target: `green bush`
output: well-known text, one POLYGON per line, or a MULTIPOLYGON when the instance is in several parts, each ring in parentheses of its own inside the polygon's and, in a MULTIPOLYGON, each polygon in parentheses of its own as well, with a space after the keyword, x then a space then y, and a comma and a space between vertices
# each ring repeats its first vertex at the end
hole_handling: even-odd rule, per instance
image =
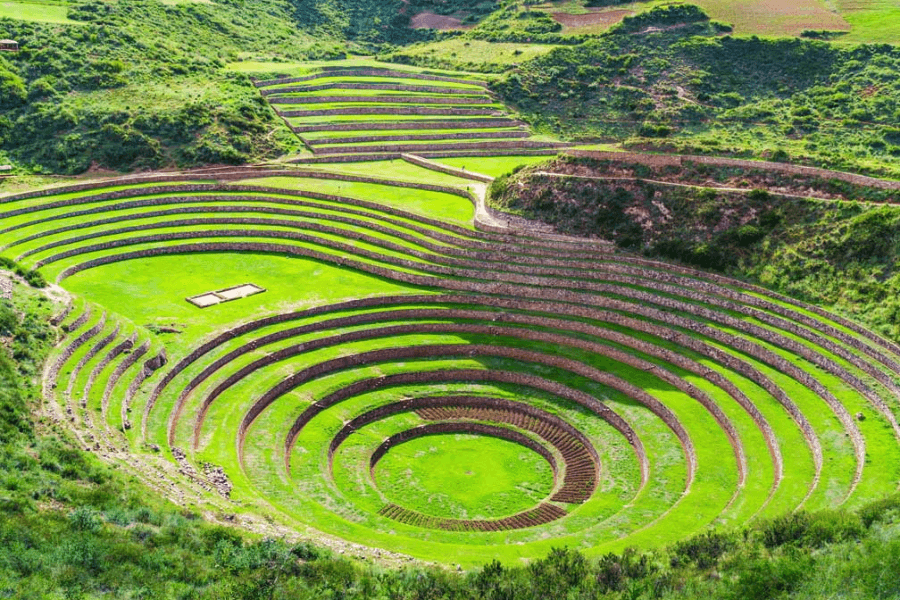
POLYGON ((673 547, 671 559, 673 566, 688 564, 693 564, 702 569, 707 569, 716 565, 721 556, 736 546, 735 539, 730 535, 715 531, 709 531, 678 543, 673 547))
POLYGON ((777 597, 785 597, 800 586, 804 580, 809 577, 813 561, 810 556, 797 552, 793 552, 785 556, 764 558, 753 560, 741 568, 738 578, 729 587, 730 597, 736 600, 770 600, 777 597))
POLYGON ((652 27, 665 27, 678 24, 708 21, 709 17, 697 6, 689 4, 683 5, 673 5, 657 7, 645 12, 640 13, 634 16, 625 17, 619 25, 610 31, 617 34, 634 33, 652 27))
POLYGON ((798 544, 806 535, 811 523, 810 516, 804 512, 797 512, 759 523, 756 528, 760 535, 763 545, 770 549, 793 544, 798 544))
POLYGON ((861 521, 864 527, 868 528, 872 527, 875 523, 883 522, 887 520, 897 520, 900 516, 900 495, 893 495, 870 503, 862 507, 858 512, 861 521))
POLYGON ((863 535, 865 528, 859 515, 839 510, 824 510, 811 515, 802 543, 807 546, 818 547, 839 542, 859 540, 863 535))

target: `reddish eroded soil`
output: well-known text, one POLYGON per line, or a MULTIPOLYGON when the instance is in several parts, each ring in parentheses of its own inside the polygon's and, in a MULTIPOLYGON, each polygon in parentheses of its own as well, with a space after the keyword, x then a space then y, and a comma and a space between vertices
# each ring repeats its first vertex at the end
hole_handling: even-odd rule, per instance
POLYGON ((417 29, 434 29, 438 30, 467 29, 471 26, 465 26, 459 18, 446 15, 439 15, 428 11, 415 14, 411 19, 411 27, 417 29))
POLYGON ((633 14, 633 11, 625 10, 613 10, 611 11, 604 11, 590 12, 582 14, 573 14, 561 12, 551 13, 552 18, 566 27, 574 28, 595 25, 611 25, 619 22, 626 16, 633 14))

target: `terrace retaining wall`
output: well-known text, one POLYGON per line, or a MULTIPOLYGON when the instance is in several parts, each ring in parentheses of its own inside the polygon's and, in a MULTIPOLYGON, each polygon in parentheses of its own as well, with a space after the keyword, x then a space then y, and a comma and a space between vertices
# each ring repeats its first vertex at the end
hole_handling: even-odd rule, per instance
POLYGON ((364 106, 337 108, 298 110, 281 110, 275 107, 276 112, 283 117, 300 117, 350 115, 391 115, 406 116, 410 115, 431 116, 507 116, 503 111, 493 108, 455 108, 449 107, 443 108, 437 107, 398 105, 396 106, 364 106))
POLYGON ((319 95, 306 97, 301 96, 268 98, 269 104, 286 104, 290 105, 303 104, 365 103, 430 105, 434 104, 465 105, 491 104, 495 101, 488 97, 450 97, 416 96, 385 95, 381 96, 340 96, 319 95))
POLYGON ((892 181, 844 172, 784 163, 695 155, 658 155, 628 152, 610 152, 579 150, 569 150, 566 154, 604 160, 623 161, 631 161, 650 166, 681 166, 687 163, 698 163, 713 166, 773 171, 832 179, 836 179, 863 186, 900 190, 900 181, 892 181))
MULTIPOLYGON (((125 358, 116 368, 110 376, 104 389, 102 400, 103 413, 106 414, 113 390, 123 375, 143 357, 150 349, 150 341, 147 340, 125 358)), ((127 405, 123 402, 120 408, 120 415, 123 425, 128 421, 127 416, 127 405)))
POLYGON ((429 93, 453 95, 485 95, 485 90, 476 90, 450 87, 404 84, 336 82, 337 83, 318 84, 302 86, 291 86, 259 90, 264 97, 278 94, 304 92, 311 92, 338 89, 395 91, 423 93, 429 93))
MULTIPOLYGON (((505 149, 548 149, 565 148, 572 144, 561 142, 540 142, 527 140, 521 141, 504 141, 475 142, 455 142, 427 144, 405 144, 401 143, 386 145, 348 146, 333 148, 311 148, 315 154, 336 153, 357 153, 372 152, 376 153, 389 152, 414 152, 423 156, 429 155, 433 152, 441 152, 466 150, 505 149)), ((496 155, 492 151, 491 155, 496 155)))
POLYGON ((632 447, 641 465, 642 485, 648 480, 649 466, 642 442, 628 423, 610 408, 589 394, 541 377, 521 372, 473 369, 440 369, 431 371, 414 371, 374 377, 355 382, 335 391, 313 403, 297 417, 285 439, 284 456, 288 470, 291 452, 299 434, 312 418, 324 410, 358 394, 395 385, 442 383, 453 381, 504 383, 543 391, 581 406, 601 418, 622 434, 632 447))
POLYGON ((254 81, 255 87, 265 87, 273 85, 304 82, 327 77, 390 77, 434 81, 442 81, 452 83, 468 84, 483 87, 487 85, 484 81, 450 77, 433 74, 426 72, 419 72, 385 69, 363 69, 329 68, 325 67, 322 71, 305 76, 283 78, 268 80, 254 81))
MULTIPOLYGON (((861 436, 841 404, 820 384, 808 374, 799 370, 789 362, 747 340, 726 335, 688 319, 673 317, 670 311, 647 309, 633 304, 607 300, 602 303, 615 310, 626 310, 692 330, 737 348, 770 364, 811 389, 830 405, 856 443, 861 444, 861 436)), ((253 251, 278 251, 311 256, 322 259, 320 253, 300 248, 289 249, 273 244, 251 243, 221 244, 211 243, 147 249, 126 255, 103 257, 69 268, 62 276, 98 264, 104 264, 132 257, 184 252, 188 247, 192 250, 220 251, 224 248, 235 250, 245 249, 253 251)), ((361 270, 420 285, 426 284, 429 278, 368 266, 361 270)), ((523 290, 517 286, 497 286, 489 285, 478 286, 491 293, 527 293, 532 296, 536 290, 523 290)), ((544 295, 555 299, 571 301, 582 298, 565 290, 547 290, 544 295)), ((647 294, 646 299, 651 302, 658 302, 653 295, 647 294)), ((472 289, 472 285, 462 285, 459 289, 472 289)), ((857 445, 858 452, 863 446, 857 445)))
MULTIPOLYGON (((278 398, 308 381, 335 370, 382 362, 401 362, 409 359, 432 358, 455 356, 486 357, 500 357, 562 369, 610 387, 648 408, 674 432, 680 441, 689 465, 688 488, 696 467, 696 459, 690 438, 674 414, 657 400, 636 386, 609 373, 601 371, 574 360, 515 348, 477 344, 422 346, 376 350, 330 360, 309 367, 288 377, 266 392, 247 410, 239 428, 239 439, 243 439, 249 427, 262 411, 278 398)), ((259 367, 252 363, 226 379, 204 399, 204 403, 213 402, 216 396, 242 378, 259 367)), ((609 417, 611 412, 607 406, 590 396, 588 401, 582 396, 579 403, 616 426, 609 417)), ((327 341, 366 339, 366 331, 336 336, 327 341)), ((257 362, 271 364, 285 358, 276 352, 257 362)), ((295 425, 292 429, 285 447, 289 448, 300 428, 295 425)), ((414 376, 422 376, 430 372, 415 372, 414 376)), ((625 431, 617 427, 623 434, 627 431, 633 432, 629 426, 625 431)), ((531 380, 529 376, 524 376, 521 381, 531 380)), ((322 343, 316 340, 306 346, 322 343)), ((322 403, 316 403, 312 406, 322 407, 322 403)), ((417 381, 428 381, 424 378, 417 381)))
POLYGON ((472 120, 468 119, 448 120, 425 120, 373 121, 345 122, 325 123, 291 126, 292 130, 296 133, 331 131, 397 130, 462 129, 471 129, 511 127, 524 128, 524 123, 513 119, 502 118, 487 120, 472 120))
MULTIPOLYGON (((818 471, 821 467, 821 448, 815 433, 798 408, 781 389, 751 365, 692 336, 679 333, 673 327, 656 325, 652 322, 625 316, 620 313, 531 300, 519 300, 484 297, 430 296, 390 297, 377 300, 367 299, 347 302, 331 307, 312 309, 267 318, 239 327, 207 343, 193 352, 167 374, 154 392, 151 402, 160 394, 165 385, 188 365, 220 343, 259 328, 304 317, 322 314, 330 310, 349 310, 374 306, 388 306, 398 303, 473 303, 480 306, 568 315, 611 323, 668 340, 709 358, 746 377, 770 393, 785 409, 797 423, 811 447, 818 471)), ((590 335, 601 337, 663 359, 704 377, 727 392, 751 415, 770 446, 777 473, 781 472, 781 460, 777 445, 772 448, 774 437, 765 419, 750 401, 726 379, 718 373, 679 354, 616 332, 576 323, 566 323, 565 327, 590 335)), ((266 344, 301 333, 297 328, 251 341, 213 364, 188 384, 179 401, 192 389, 213 372, 238 356, 266 344)), ((561 329, 558 319, 504 315, 502 321, 523 322, 553 329, 561 329)), ((417 309, 406 311, 392 311, 391 318, 406 317, 435 318, 428 310, 417 309)), ((485 318, 469 311, 447 309, 441 311, 439 318, 455 317, 470 319, 485 318)), ((365 321, 366 317, 355 316, 328 322, 335 327, 356 325, 365 321)))
POLYGON ((406 161, 416 165, 427 169, 444 173, 485 183, 491 183, 494 178, 489 176, 459 168, 454 167, 431 161, 414 154, 404 153, 400 157, 406 161))
POLYGON ((448 140, 482 138, 483 139, 493 139, 526 138, 530 136, 529 131, 519 130, 491 132, 472 131, 453 133, 429 134, 391 135, 377 135, 355 136, 310 139, 301 137, 302 142, 310 146, 314 146, 361 143, 383 141, 448 140))

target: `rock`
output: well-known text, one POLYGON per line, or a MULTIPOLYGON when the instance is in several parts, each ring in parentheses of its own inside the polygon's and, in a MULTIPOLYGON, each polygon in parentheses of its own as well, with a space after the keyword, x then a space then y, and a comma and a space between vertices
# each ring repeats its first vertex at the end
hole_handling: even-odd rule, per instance
POLYGON ((209 482, 223 497, 228 498, 233 487, 223 468, 209 463, 203 463, 204 474, 209 482))

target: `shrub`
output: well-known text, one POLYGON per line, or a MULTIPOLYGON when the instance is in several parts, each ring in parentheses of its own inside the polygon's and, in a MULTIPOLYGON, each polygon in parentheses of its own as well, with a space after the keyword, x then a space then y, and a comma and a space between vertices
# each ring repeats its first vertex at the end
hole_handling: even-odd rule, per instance
POLYGON ((15 332, 19 324, 19 318, 12 306, 9 300, 2 299, 4 300, 0 300, 0 336, 10 336, 15 332))
POLYGON ((588 564, 583 555, 577 551, 566 548, 553 548, 546 558, 533 562, 528 568, 532 578, 536 597, 547 598, 564 598, 568 592, 580 586, 588 573, 588 564))
POLYGON ((813 573, 813 560, 809 555, 793 552, 783 557, 763 558, 754 560, 742 568, 736 581, 730 585, 730 597, 736 600, 769 600, 789 593, 799 587, 803 581, 813 573))
POLYGON ((864 527, 868 528, 876 523, 886 521, 900 517, 900 495, 893 495, 870 503, 864 506, 859 510, 858 514, 864 527))
POLYGON ((858 515, 839 510, 823 510, 812 515, 802 540, 803 544, 807 546, 818 547, 828 544, 859 539, 864 533, 863 521, 858 515))
POLYGON ((765 547, 770 549, 790 544, 798 543, 806 534, 810 524, 810 516, 804 512, 797 512, 760 523, 757 528, 761 535, 762 541, 765 547))
POLYGON ((596 583, 601 593, 615 592, 624 590, 630 580, 639 580, 648 578, 656 572, 655 566, 651 564, 649 556, 645 554, 640 554, 633 548, 626 548, 621 556, 611 553, 604 555, 597 563, 596 583))
POLYGON ((28 94, 26 89, 24 80, 16 74, 8 70, 0 63, 0 109, 5 109, 14 108, 23 105, 26 101, 28 94))
POLYGON ((316 546, 310 542, 301 542, 290 549, 292 554, 299 559, 310 562, 326 557, 327 555, 323 548, 316 546))
POLYGON ((685 23, 708 21, 709 17, 698 7, 694 5, 674 5, 658 7, 634 16, 625 17, 621 23, 611 31, 616 34, 637 32, 653 26, 662 27, 685 23))
POLYGON ((99 513, 90 507, 79 507, 70 513, 68 518, 71 528, 77 531, 94 532, 100 531, 103 523, 103 520, 99 513))
POLYGON ((707 569, 716 565, 720 557, 735 546, 733 538, 729 535, 714 531, 709 531, 678 543, 674 547, 671 561, 673 566, 677 566, 685 564, 694 564, 701 569, 707 569))

